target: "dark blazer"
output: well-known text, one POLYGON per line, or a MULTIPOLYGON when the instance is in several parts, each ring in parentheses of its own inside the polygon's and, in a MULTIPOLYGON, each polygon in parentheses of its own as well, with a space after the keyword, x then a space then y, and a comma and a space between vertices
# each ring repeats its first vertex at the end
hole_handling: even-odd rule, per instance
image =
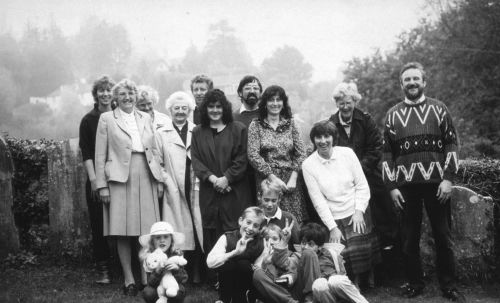
MULTIPOLYGON (((97 128, 95 158, 95 168, 98 188, 103 188, 108 187, 107 181, 125 182, 128 180, 132 150, 132 140, 121 114, 118 108, 115 110, 101 114, 97 128)), ((159 181, 162 180, 160 156, 155 140, 152 121, 150 116, 146 113, 134 110, 136 121, 150 170, 155 179, 159 181)))
POLYGON ((379 164, 382 154, 382 138, 375 122, 368 113, 365 113, 355 107, 353 114, 350 132, 350 137, 348 137, 343 125, 341 125, 339 118, 338 111, 329 118, 330 121, 334 123, 338 130, 339 136, 337 144, 339 146, 349 147, 354 150, 362 166, 364 173, 368 180, 375 176, 380 176, 379 164))
POLYGON ((235 121, 228 124, 220 133, 214 136, 212 128, 199 125, 194 128, 192 136, 191 149, 192 164, 196 175, 200 180, 200 206, 203 228, 216 228, 217 224, 221 224, 222 230, 227 231, 238 228, 238 219, 245 208, 252 204, 248 179, 246 174, 247 162, 247 129, 242 123, 235 121), (226 176, 232 190, 228 193, 221 194, 217 193, 208 179, 212 174, 218 177, 226 176))

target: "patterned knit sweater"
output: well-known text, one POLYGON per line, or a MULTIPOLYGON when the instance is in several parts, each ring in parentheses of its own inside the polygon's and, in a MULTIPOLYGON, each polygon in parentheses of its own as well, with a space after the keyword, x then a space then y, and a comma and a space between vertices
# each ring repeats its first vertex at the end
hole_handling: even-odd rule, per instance
POLYGON ((404 101, 399 103, 389 110, 386 116, 384 132, 384 151, 382 161, 383 178, 389 190, 396 188, 409 183, 415 184, 422 183, 440 183, 443 179, 452 180, 452 175, 458 171, 458 140, 451 116, 445 104, 440 101, 426 97, 423 101, 415 104, 404 101))

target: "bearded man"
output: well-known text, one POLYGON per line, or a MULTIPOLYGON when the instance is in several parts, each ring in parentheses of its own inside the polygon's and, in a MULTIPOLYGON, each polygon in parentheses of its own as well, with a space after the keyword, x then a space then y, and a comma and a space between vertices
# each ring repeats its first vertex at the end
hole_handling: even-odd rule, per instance
POLYGON ((258 118, 259 115, 258 110, 258 103, 260 99, 262 91, 262 86, 258 78, 251 75, 246 75, 240 82, 237 91, 242 103, 242 104, 239 110, 233 114, 234 121, 241 121, 247 128, 251 122, 254 118, 258 118))
POLYGON ((405 64, 400 72, 400 83, 406 99, 390 109, 386 115, 384 132, 383 173, 384 182, 390 191, 391 199, 402 211, 403 260, 408 284, 404 289, 403 296, 409 298, 415 297, 423 293, 424 283, 419 244, 421 232, 422 210, 424 205, 431 224, 435 243, 437 262, 436 268, 439 282, 444 297, 453 301, 464 301, 464 297, 456 290, 455 261, 450 231, 451 223, 450 197, 453 175, 458 171, 458 140, 450 112, 443 102, 425 96, 426 76, 422 64, 415 62, 405 64))

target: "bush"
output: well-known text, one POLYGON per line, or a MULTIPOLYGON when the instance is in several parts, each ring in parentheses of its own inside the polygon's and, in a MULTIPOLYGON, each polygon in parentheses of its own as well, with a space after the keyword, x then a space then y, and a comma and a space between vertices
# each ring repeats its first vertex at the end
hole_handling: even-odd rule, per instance
POLYGON ((55 143, 47 139, 31 140, 19 139, 7 136, 5 138, 10 150, 14 164, 15 172, 12 180, 13 192, 13 211, 16 224, 19 230, 21 246, 25 249, 31 251, 41 251, 46 243, 49 220, 47 171, 47 148, 55 143))

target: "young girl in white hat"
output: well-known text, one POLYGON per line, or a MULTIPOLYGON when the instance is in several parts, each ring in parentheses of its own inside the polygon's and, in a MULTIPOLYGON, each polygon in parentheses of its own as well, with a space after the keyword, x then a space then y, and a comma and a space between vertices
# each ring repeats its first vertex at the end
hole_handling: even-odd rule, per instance
MULTIPOLYGON (((148 255, 159 248, 169 257, 177 255, 182 256, 183 252, 179 249, 176 248, 184 242, 184 235, 181 233, 175 232, 173 228, 169 223, 161 221, 153 224, 149 234, 143 235, 138 238, 142 248, 140 255, 141 260, 145 261, 148 255)), ((147 273, 147 279, 143 278, 143 283, 146 282, 146 285, 143 290, 143 297, 146 303, 153 303, 157 301, 158 297, 157 288, 161 281, 165 270, 171 271, 179 286, 179 290, 176 296, 167 298, 169 303, 181 303, 184 301, 185 293, 185 289, 184 284, 187 282, 188 276, 183 266, 180 266, 174 263, 167 262, 167 263, 160 271, 149 271, 146 265, 144 268, 147 273)))

